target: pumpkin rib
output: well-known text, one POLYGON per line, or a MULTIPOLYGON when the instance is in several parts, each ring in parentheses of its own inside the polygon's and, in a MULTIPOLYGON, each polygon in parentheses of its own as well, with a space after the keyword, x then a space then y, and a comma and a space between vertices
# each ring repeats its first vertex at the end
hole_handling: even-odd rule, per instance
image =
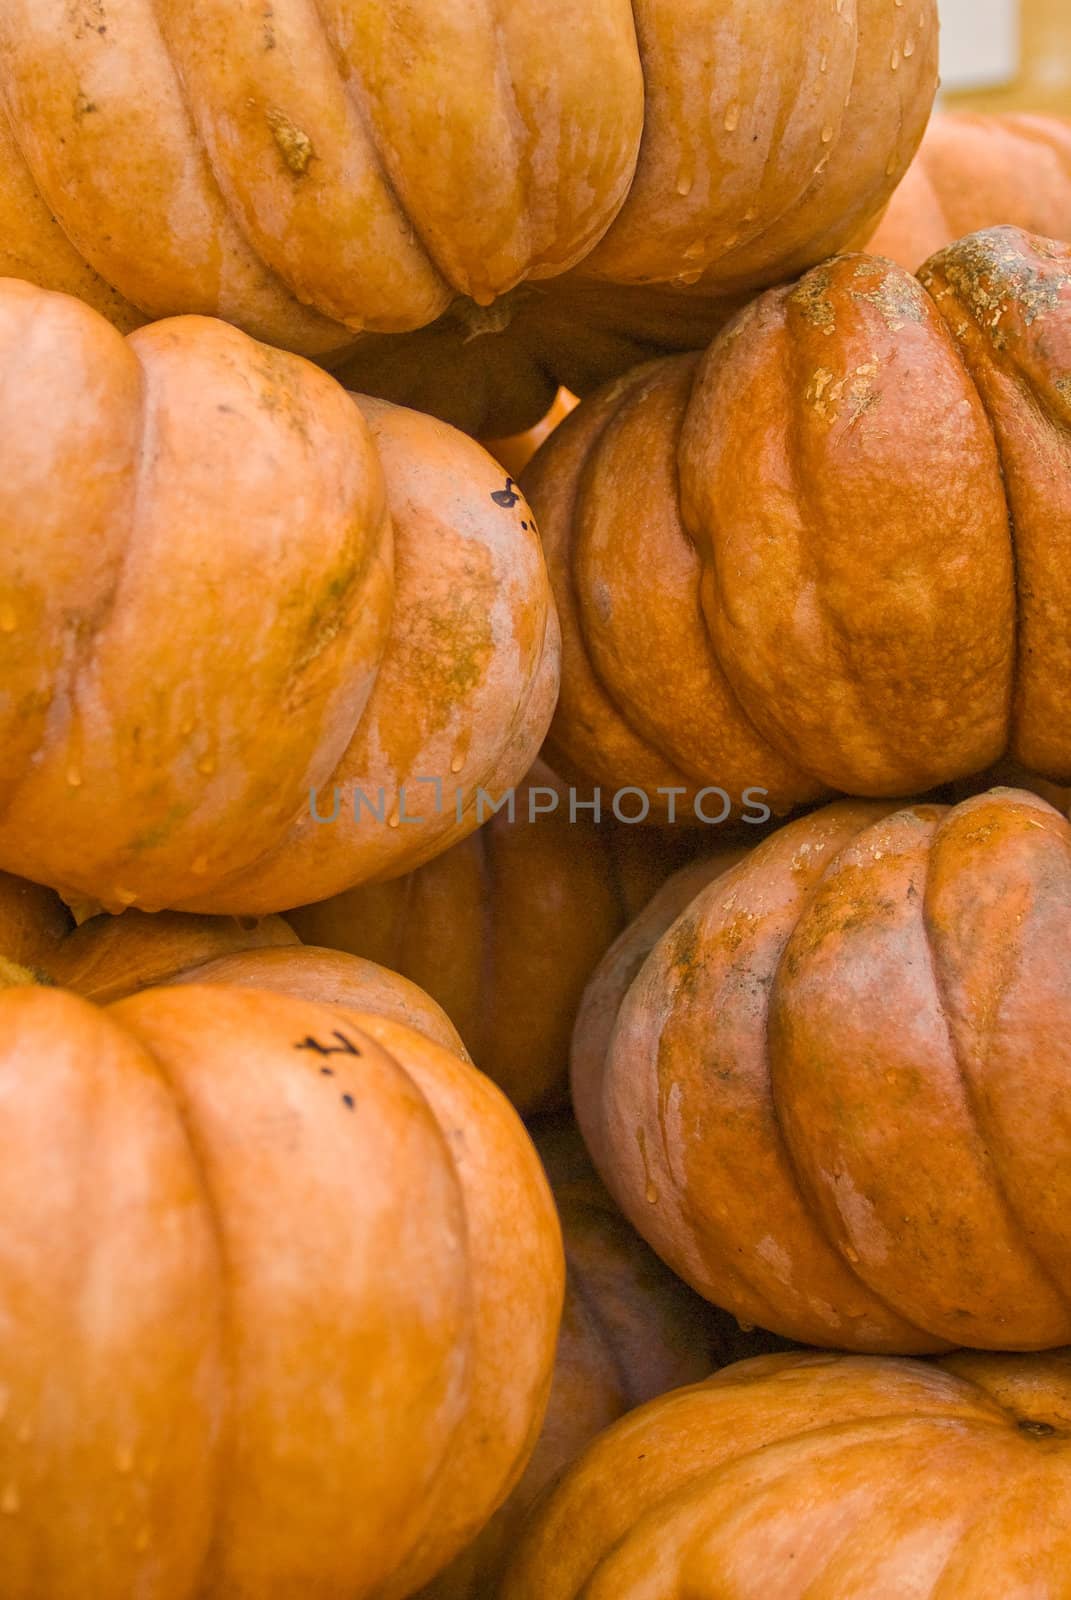
MULTIPOLYGON (((221 1270, 219 1274, 219 1301, 220 1317, 219 1364, 223 1388, 223 1414, 216 1447, 217 1480, 223 1481, 235 1459, 236 1449, 233 1409, 236 1390, 236 1341, 233 1300, 229 1285, 233 1281, 232 1262, 218 1197, 208 1175, 208 1165, 194 1120, 177 1084, 163 1061, 134 1021, 124 1018, 124 1025, 151 1061, 162 1083, 166 1085, 171 1106, 184 1138, 198 1182, 221 1270)), ((222 1496, 214 1498, 210 1534, 206 1546, 196 1591, 199 1595, 216 1569, 224 1533, 222 1496)))
MULTIPOLYGON (((986 1132, 987 1118, 984 1105, 965 1062, 962 1045, 948 998, 947 983, 933 938, 933 923, 927 912, 928 898, 923 892, 922 929, 940 1012, 947 1034, 950 1054, 961 1086, 964 1106, 983 1154, 991 1188, 1008 1222, 1010 1231, 1065 1311, 1068 1323, 1067 1336, 1071 1338, 1071 1293, 1035 1245, 1020 1209, 1013 1199, 1010 1189, 986 1132)), ((931 841, 927 862, 928 879, 934 841, 931 841)))
MULTIPOLYGON (((925 1343, 934 1340, 933 1334, 875 1287, 861 1271, 861 1262, 852 1260, 835 1238, 820 1204, 816 1204, 810 1183, 801 1166, 784 1122, 776 1089, 770 1045, 770 1018, 778 1006, 779 992, 779 977, 794 930, 789 930, 776 964, 770 989, 766 1017, 764 1056, 768 1100, 784 1166, 796 1190, 802 1209, 812 1222, 820 1239, 833 1259, 893 1321, 905 1327, 925 1343)), ((847 845, 831 855, 821 872, 809 888, 801 905, 796 925, 801 921, 818 896, 825 881, 847 845)), ((865 830, 861 830, 849 843, 853 845, 865 830)), ((939 1343, 945 1347, 946 1341, 939 1337, 939 1343)), ((741 868, 746 871, 746 861, 741 868)))

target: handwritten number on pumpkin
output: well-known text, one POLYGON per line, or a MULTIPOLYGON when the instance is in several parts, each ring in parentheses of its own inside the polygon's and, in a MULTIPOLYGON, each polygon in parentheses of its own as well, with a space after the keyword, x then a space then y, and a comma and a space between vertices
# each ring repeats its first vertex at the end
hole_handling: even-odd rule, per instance
POLYGON ((331 1036, 338 1043, 326 1045, 311 1036, 295 1045, 296 1050, 313 1052, 322 1057, 341 1055, 360 1057, 363 1052, 340 1032, 335 1030, 331 1036))
POLYGON ((491 493, 492 502, 506 510, 512 509, 519 503, 520 497, 514 486, 513 478, 507 478, 505 490, 491 493))

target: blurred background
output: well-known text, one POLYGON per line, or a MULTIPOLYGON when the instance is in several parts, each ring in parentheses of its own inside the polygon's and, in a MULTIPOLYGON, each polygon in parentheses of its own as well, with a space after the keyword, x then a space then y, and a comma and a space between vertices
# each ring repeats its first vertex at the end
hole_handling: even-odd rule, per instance
POLYGON ((943 104, 949 108, 991 111, 1043 111, 1071 116, 1071 0, 941 0, 943 43, 943 104))

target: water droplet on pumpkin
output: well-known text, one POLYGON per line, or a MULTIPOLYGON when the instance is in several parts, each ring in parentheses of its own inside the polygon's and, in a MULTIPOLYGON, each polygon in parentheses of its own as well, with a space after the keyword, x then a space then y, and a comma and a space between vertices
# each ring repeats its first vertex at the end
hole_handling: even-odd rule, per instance
POLYGON ((832 142, 834 135, 834 131, 831 125, 827 125, 822 129, 821 136, 822 143, 827 145, 832 142))
POLYGON ((829 66, 829 59, 827 54, 823 54, 820 58, 819 65, 820 72, 824 74, 828 72, 829 66))
POLYGON ((388 826, 396 830, 400 825, 400 810, 396 807, 388 819, 388 826))
POLYGON ((703 274, 702 269, 679 274, 675 281, 681 285, 687 287, 693 286, 698 283, 703 274))
POLYGON ((727 108, 724 120, 724 129, 729 132, 734 132, 739 126, 741 118, 741 110, 740 105, 736 102, 734 102, 727 108))
POLYGON ((850 1247, 846 1247, 844 1251, 844 1255, 849 1262, 854 1265, 858 1264, 860 1259, 857 1253, 850 1247))
POLYGON ((67 783, 69 787, 76 789, 82 785, 83 780, 81 772, 76 767, 70 767, 67 772, 67 783))
POLYGON ((702 241, 697 241, 685 249, 683 253, 685 260, 694 260, 705 255, 706 251, 706 244, 702 241))
POLYGON ((216 769, 216 762, 214 757, 207 755, 201 758, 197 764, 197 769, 202 775, 209 776, 215 773, 216 769))
POLYGON ((752 206, 744 213, 743 222, 750 223, 757 220, 759 213, 757 207, 752 206))
POLYGON ((899 70, 901 58, 899 49, 894 48, 891 58, 891 68, 894 73, 899 70))
POLYGON ((910 38, 905 42, 903 49, 903 58, 910 59, 913 55, 915 48, 915 41, 910 38))
POLYGON ((113 890, 113 898, 116 903, 124 907, 128 907, 134 904, 137 899, 137 892, 118 887, 113 890))
POLYGON ((677 191, 680 196, 685 197, 689 195, 693 187, 693 180, 691 176, 683 173, 678 180, 677 187, 677 191))
POLYGON ((658 1200, 658 1191, 653 1181, 648 1180, 645 1191, 645 1199, 648 1204, 653 1205, 657 1204, 658 1200))
POLYGON ((0 1500, 0 1511, 5 1515, 16 1515, 21 1508, 21 1497, 18 1487, 14 1484, 8 1484, 4 1490, 0 1500))
POLYGON ((885 171, 885 175, 889 177, 893 176, 896 172, 898 163, 896 157, 892 156, 887 164, 885 171))
POLYGON ((0 631, 7 633, 13 633, 17 626, 17 616, 13 606, 6 604, 0 608, 0 631))
POLYGON ((461 772, 465 764, 464 756, 458 755, 453 758, 451 765, 451 772, 457 774, 461 772))

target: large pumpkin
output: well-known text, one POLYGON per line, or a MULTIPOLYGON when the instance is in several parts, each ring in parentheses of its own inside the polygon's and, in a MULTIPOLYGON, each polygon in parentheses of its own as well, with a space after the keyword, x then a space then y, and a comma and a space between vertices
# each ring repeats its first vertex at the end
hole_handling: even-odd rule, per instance
MULTIPOLYGON (((514 0, 502 11, 461 0, 335 0, 317 7, 204 0, 193 14, 178 2, 70 5, 67 0, 5 0, 0 7, 0 271, 81 295, 127 330, 146 318, 189 312, 217 314, 274 343, 324 357, 368 336, 355 383, 464 421, 475 430, 505 434, 537 422, 554 396, 553 362, 621 371, 639 339, 663 335, 665 285, 696 285, 699 327, 724 295, 780 279, 865 233, 912 159, 932 104, 937 70, 936 0, 842 0, 688 0, 592 0, 580 10, 568 0, 514 0), (577 268, 579 297, 567 285, 541 309, 538 285, 577 268), (415 348, 381 338, 432 325, 415 348), (499 299, 517 286, 535 291, 529 306, 499 299)), ((693 316, 687 294, 669 322, 693 316)))
POLYGON ((643 785, 653 802, 715 784, 734 797, 757 785, 777 813, 832 793, 904 797, 983 770, 1006 754, 1051 780, 1071 779, 1071 248, 1002 228, 967 239, 930 261, 920 282, 892 263, 860 255, 841 258, 758 300, 700 357, 680 357, 640 369, 581 406, 547 439, 523 479, 545 540, 564 633, 562 694, 546 751, 557 769, 605 785, 643 785))
POLYGON ((0 284, 0 417, 9 461, 0 494, 6 536, 0 556, 0 728, 4 740, 0 866, 115 911, 127 906, 241 913, 274 911, 415 865, 473 829, 477 788, 509 786, 529 768, 549 719, 557 686, 557 626, 531 512, 485 451, 441 423, 374 401, 355 401, 321 370, 205 318, 159 323, 124 340, 101 317, 76 301, 9 280, 0 284))
POLYGON ((567 1269, 565 1305, 550 1400, 542 1433, 521 1482, 475 1543, 422 1593, 422 1600, 486 1600, 495 1595, 531 1506, 604 1429, 635 1407, 668 1390, 706 1378, 712 1370, 761 1348, 761 1336, 741 1331, 731 1319, 714 1312, 665 1269, 624 1220, 595 1176, 573 1128, 549 1125, 533 1135, 550 1178, 563 1232, 567 1269))
POLYGON ((6 1600, 93 1596, 93 1600, 197 1600, 250 1594, 261 1600, 379 1600, 411 1594, 473 1538, 519 1477, 541 1428, 564 1284, 559 1229, 539 1161, 513 1111, 488 1081, 449 1052, 396 1022, 278 994, 207 986, 150 990, 103 1010, 62 990, 27 987, 0 993, 0 1121, 4 1153, 0 1181, 7 1224, 0 1242, 0 1353, 4 1422, 0 1435, 0 1563, 6 1600))
POLYGON ((539 762, 516 792, 512 819, 504 808, 468 839, 406 878, 366 885, 289 914, 288 920, 308 943, 349 951, 406 975, 440 1003, 456 1025, 473 1057, 524 1114, 556 1107, 567 1094, 569 1036, 584 987, 603 953, 674 868, 708 842, 697 828, 652 829, 617 823, 608 816, 596 825, 590 813, 578 811, 572 821, 567 795, 553 773, 539 762))
POLYGON ((959 238, 996 226, 1012 225, 1044 237, 1071 240, 1071 120, 1029 115, 990 116, 967 113, 949 113, 933 117, 919 152, 867 248, 871 254, 887 256, 911 271, 959 238))
POLYGON ((959 1344, 998 1349, 1039 1349, 1071 1342, 1071 1092, 1071 824, 1035 794, 999 789, 952 807, 843 802, 785 827, 705 888, 657 941, 630 980, 610 954, 577 1023, 573 1101, 590 1149, 615 1199, 664 1260, 704 1295, 744 1319, 802 1342, 860 1351, 916 1353, 959 1344))
POLYGON ((703 1385, 669 1394, 627 1417, 593 1444, 537 1515, 502 1590, 502 1600, 708 1600, 946 1600, 1064 1600, 1071 1568, 1071 1353, 1044 1356, 956 1355, 936 1365, 904 1360, 799 1354, 762 1357, 728 1368, 703 1385))

